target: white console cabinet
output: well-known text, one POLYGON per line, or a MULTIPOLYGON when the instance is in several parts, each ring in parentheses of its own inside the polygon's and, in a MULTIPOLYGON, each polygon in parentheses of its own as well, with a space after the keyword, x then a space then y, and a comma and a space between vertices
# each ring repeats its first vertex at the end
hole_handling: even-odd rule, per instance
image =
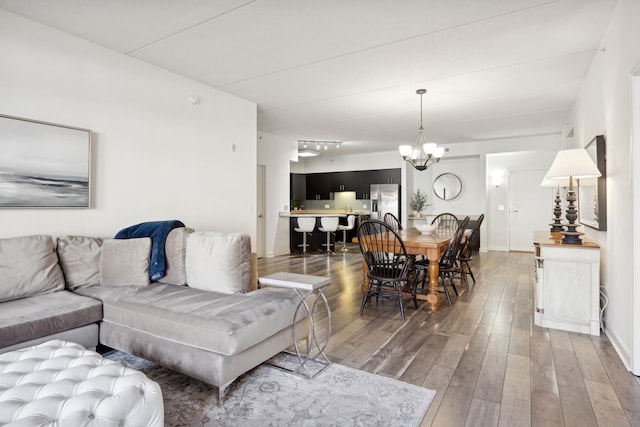
POLYGON ((536 282, 535 280, 534 322, 538 326, 594 335, 600 335, 600 306, 599 289, 600 247, 596 244, 585 239, 582 245, 567 245, 561 243, 562 235, 548 232, 535 232, 534 237, 536 282))

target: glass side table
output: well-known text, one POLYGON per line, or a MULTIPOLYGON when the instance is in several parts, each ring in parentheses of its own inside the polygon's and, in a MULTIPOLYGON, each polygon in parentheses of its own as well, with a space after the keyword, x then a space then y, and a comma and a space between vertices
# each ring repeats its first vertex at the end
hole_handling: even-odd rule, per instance
POLYGON ((325 353, 331 334, 331 313, 329 305, 323 291, 331 282, 330 278, 326 277, 283 272, 279 272, 271 275, 259 278, 259 284, 284 288, 294 289, 300 300, 293 315, 293 326, 296 322, 300 311, 303 307, 309 321, 309 333, 306 351, 302 351, 299 346, 296 337, 295 327, 292 327, 292 337, 296 355, 300 366, 294 370, 277 365, 277 367, 300 374, 311 380, 331 364, 325 353), (322 341, 318 340, 315 329, 315 315, 319 300, 323 303, 327 313, 328 323, 326 335, 322 341), (309 370, 309 364, 319 364, 320 368, 315 373, 309 370), (310 355, 315 347, 318 351, 317 359, 311 359, 310 355), (310 305, 307 300, 310 295, 315 295, 314 302, 310 305))

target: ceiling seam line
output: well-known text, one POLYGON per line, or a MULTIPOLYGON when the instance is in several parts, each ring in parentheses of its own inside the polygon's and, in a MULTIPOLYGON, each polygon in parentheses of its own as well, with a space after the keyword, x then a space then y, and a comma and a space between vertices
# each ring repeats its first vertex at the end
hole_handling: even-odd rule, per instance
MULTIPOLYGON (((270 111, 298 106, 333 100, 358 95, 376 92, 382 90, 392 89, 426 82, 430 82, 480 73, 484 72, 497 70, 537 63, 555 59, 580 55, 595 52, 599 49, 588 49, 582 51, 569 53, 531 61, 518 62, 518 63, 494 67, 490 67, 468 72, 448 75, 445 77, 441 77, 405 83, 392 86, 387 86, 379 88, 325 98, 321 98, 313 101, 291 104, 270 108, 261 108, 260 104, 256 103, 260 112, 270 111)), ((221 88, 224 86, 216 86, 216 88, 221 88)))
POLYGON ((203 24, 217 19, 224 16, 232 13, 238 10, 260 1, 261 0, 252 0, 248 2, 234 8, 212 17, 196 23, 167 35, 153 41, 137 47, 124 53, 127 55, 130 55, 140 50, 144 49, 169 38, 192 29, 203 24))
POLYGON ((369 51, 423 37, 463 27, 522 12, 527 10, 546 6, 561 1, 559 0, 553 0, 542 4, 499 14, 484 18, 470 21, 463 23, 412 36, 399 39, 390 42, 364 48, 329 57, 306 63, 284 68, 259 75, 217 85, 216 87, 221 88, 252 80, 259 77, 267 76, 304 67, 334 60, 340 58, 358 54, 369 51))

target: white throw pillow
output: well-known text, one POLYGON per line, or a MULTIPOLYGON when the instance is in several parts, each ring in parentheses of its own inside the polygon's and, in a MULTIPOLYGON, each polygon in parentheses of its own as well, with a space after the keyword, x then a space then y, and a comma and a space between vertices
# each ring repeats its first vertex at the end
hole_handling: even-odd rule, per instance
POLYGON ((188 286, 195 288, 229 294, 250 291, 251 271, 251 244, 249 235, 237 233, 202 232, 195 232, 188 235, 187 240, 186 269, 188 286))
POLYGON ((150 284, 149 271, 149 262, 151 250, 151 239, 146 237, 144 238, 120 239, 104 239, 100 261, 101 286, 146 286, 150 284))

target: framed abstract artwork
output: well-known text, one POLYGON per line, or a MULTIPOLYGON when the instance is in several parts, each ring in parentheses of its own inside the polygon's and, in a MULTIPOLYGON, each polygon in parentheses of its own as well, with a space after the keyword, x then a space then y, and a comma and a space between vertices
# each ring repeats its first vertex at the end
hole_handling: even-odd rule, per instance
POLYGON ((89 130, 4 115, 0 115, 0 207, 90 207, 91 130, 89 130))
POLYGON ((578 207, 579 223, 601 231, 607 231, 606 192, 606 156, 605 137, 599 134, 584 147, 596 165, 601 174, 599 178, 583 178, 578 180, 578 207))

